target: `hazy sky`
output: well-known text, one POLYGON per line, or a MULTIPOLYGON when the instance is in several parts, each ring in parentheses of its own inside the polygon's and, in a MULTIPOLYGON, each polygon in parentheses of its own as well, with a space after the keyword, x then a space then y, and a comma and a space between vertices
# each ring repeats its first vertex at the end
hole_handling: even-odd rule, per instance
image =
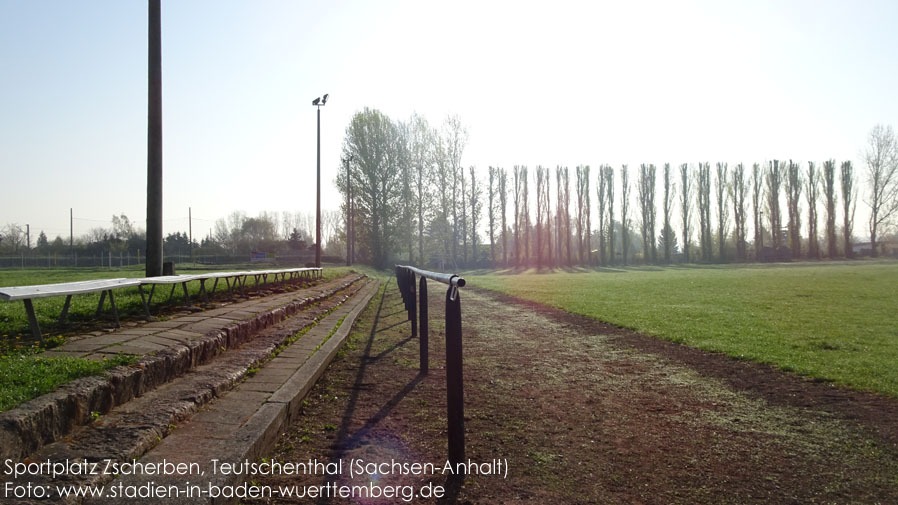
MULTIPOLYGON (((352 114, 367 106, 403 120, 416 110, 438 126, 448 114, 458 114, 471 134, 463 161, 485 172, 488 165, 566 165, 611 163, 760 162, 772 158, 821 161, 829 157, 856 160, 868 132, 875 123, 898 125, 898 1, 526 2, 342 2, 162 0, 165 233, 187 229, 188 206, 193 208, 195 235, 201 236, 229 211, 314 211, 315 155, 315 97, 328 92, 332 98, 322 110, 323 208, 337 209, 340 197, 332 187, 345 128, 352 114)), ((95 226, 108 226, 112 214, 123 213, 145 226, 146 140, 147 7, 145 1, 0 0, 0 170, 2 174, 0 223, 30 224, 34 233, 67 236, 69 208, 74 208, 76 236, 95 226)))

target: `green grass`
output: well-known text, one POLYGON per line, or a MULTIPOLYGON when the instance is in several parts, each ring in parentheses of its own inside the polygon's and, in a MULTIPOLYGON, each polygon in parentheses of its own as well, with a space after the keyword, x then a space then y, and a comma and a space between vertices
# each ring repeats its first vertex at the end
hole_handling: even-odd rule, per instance
POLYGON ((6 410, 38 396, 51 392, 60 385, 81 377, 98 375, 115 366, 134 363, 136 359, 129 355, 122 355, 100 361, 95 361, 78 358, 48 358, 35 354, 19 353, 0 357, 0 411, 6 410))
POLYGON ((898 396, 898 263, 893 261, 845 263, 610 269, 544 273, 477 272, 465 275, 470 285, 495 290, 706 350, 717 351, 861 389, 898 396))
MULTIPOLYGON (((144 267, 140 265, 122 268, 108 268, 10 269, 0 270, 0 286, 4 287, 123 277, 131 278, 144 276, 144 267)), ((97 320, 95 313, 100 297, 99 293, 75 295, 71 302, 67 328, 58 328, 57 321, 65 300, 64 296, 35 299, 34 305, 39 325, 43 333, 52 335, 78 328, 86 330, 101 328, 103 323, 97 320)), ((23 303, 16 302, 0 302, 0 354, 30 345, 24 342, 30 338, 30 331, 23 303)), ((121 317, 137 319, 143 317, 143 308, 137 288, 114 290, 115 301, 121 317)), ((246 264, 191 268, 178 265, 177 274, 191 274, 216 271, 263 269, 268 267, 257 265, 246 264)), ((167 302, 171 287, 166 285, 158 285, 152 301, 154 310, 157 305, 167 302)), ((323 273, 324 280, 328 280, 344 275, 350 270, 346 267, 332 267, 325 265, 323 273)), ((199 296, 200 282, 188 282, 188 291, 191 297, 199 296)), ((174 296, 174 303, 182 303, 183 293, 181 286, 177 286, 174 296)), ((222 279, 216 291, 216 295, 228 291, 222 279)), ((105 311, 100 317, 111 318, 108 301, 105 301, 105 311)), ((253 279, 247 279, 247 286, 253 286, 253 279)), ((207 290, 211 290, 212 282, 207 284, 207 290)))

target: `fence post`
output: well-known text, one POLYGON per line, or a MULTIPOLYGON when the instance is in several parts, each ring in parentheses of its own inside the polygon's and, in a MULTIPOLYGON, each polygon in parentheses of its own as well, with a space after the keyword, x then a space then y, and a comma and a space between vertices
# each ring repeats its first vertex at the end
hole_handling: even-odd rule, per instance
POLYGON ((456 287, 450 286, 446 294, 445 324, 446 328, 446 357, 447 391, 448 445, 449 460, 454 467, 465 461, 464 422, 463 380, 462 357, 462 335, 460 295, 456 287))
POLYGON ((423 376, 429 373, 429 348, 428 307, 427 284, 426 278, 421 275, 419 283, 419 292, 420 304, 419 315, 419 329, 418 333, 419 339, 420 361, 419 371, 423 376))

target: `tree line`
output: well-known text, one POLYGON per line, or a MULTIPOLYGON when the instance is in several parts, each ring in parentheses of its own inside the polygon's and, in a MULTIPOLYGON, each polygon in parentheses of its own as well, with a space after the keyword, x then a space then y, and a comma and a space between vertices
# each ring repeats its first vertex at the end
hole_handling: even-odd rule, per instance
MULTIPOLYGON (((224 218, 216 219, 213 228, 201 231, 199 226, 195 226, 193 238, 183 230, 167 233, 163 240, 164 256, 227 256, 248 258, 251 251, 261 251, 291 256, 314 251, 315 215, 310 213, 290 212, 262 212, 253 217, 241 211, 234 211, 224 218)), ((52 240, 42 230, 35 236, 27 237, 25 227, 15 223, 8 223, 0 229, 0 255, 74 256, 89 257, 109 254, 135 256, 144 255, 146 246, 146 232, 123 214, 112 216, 108 226, 95 226, 79 236, 56 237, 52 240)), ((324 254, 336 258, 345 256, 341 214, 336 209, 322 212, 322 238, 324 254)))
POLYGON ((372 108, 356 113, 346 130, 343 146, 343 166, 335 182, 343 195, 344 237, 354 244, 354 260, 385 267, 398 260, 440 268, 501 266, 542 267, 585 265, 669 264, 675 262, 733 262, 854 257, 854 218, 859 196, 859 178, 865 175, 867 190, 863 196, 871 211, 868 227, 872 255, 878 255, 882 232, 892 232, 898 212, 898 146, 892 128, 878 125, 870 132, 864 154, 864 174, 859 174, 851 161, 826 160, 822 163, 775 159, 750 165, 707 162, 613 167, 601 164, 594 172, 589 165, 546 167, 489 167, 484 180, 474 167, 461 164, 469 133, 457 116, 450 116, 438 127, 432 127, 424 117, 414 113, 407 121, 395 120, 372 108))

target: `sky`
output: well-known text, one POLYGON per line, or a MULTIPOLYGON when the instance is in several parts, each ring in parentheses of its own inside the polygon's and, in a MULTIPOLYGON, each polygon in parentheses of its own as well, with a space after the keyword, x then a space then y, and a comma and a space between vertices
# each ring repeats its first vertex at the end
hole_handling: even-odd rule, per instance
MULTIPOLYGON (((396 119, 407 119, 415 110, 438 127, 449 114, 458 114, 470 134, 462 161, 485 174, 488 166, 576 165, 721 162, 750 164, 776 158, 805 161, 852 160, 857 164, 869 130, 877 123, 898 125, 898 1, 634 1, 630 2, 354 1, 312 2, 264 0, 162 0, 164 234, 188 230, 188 208, 192 208, 194 235, 200 237, 231 211, 315 212, 316 112, 310 101, 327 92, 331 98, 321 110, 322 209, 339 209, 340 197, 334 187, 345 129, 353 114, 369 106, 396 119)), ((124 214, 143 228, 146 212, 147 4, 138 0, 0 0, 0 223, 31 224, 32 235, 68 236, 71 207, 76 237, 97 226, 110 227, 112 214, 124 214)), ((866 210, 859 204, 857 229, 866 210)))

